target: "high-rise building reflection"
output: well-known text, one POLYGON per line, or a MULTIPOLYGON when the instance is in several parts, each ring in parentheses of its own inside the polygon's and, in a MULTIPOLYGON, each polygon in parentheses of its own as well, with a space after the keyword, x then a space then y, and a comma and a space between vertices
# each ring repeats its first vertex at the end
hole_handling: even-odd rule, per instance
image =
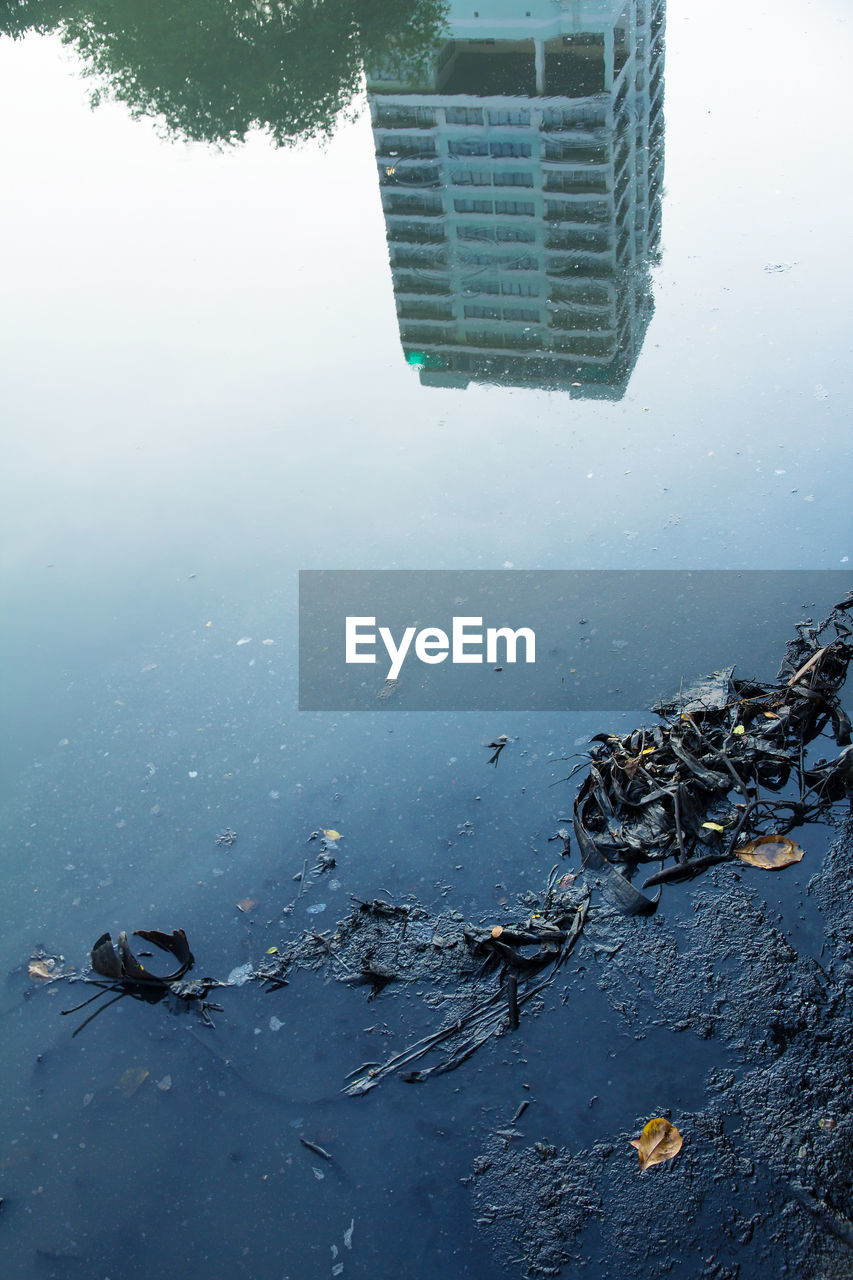
POLYGON ((407 362, 418 367, 424 385, 462 387, 473 381, 564 389, 582 397, 621 398, 638 357, 653 308, 650 273, 659 251, 664 132, 663 97, 665 0, 527 0, 524 10, 506 0, 451 0, 447 40, 430 64, 416 72, 372 72, 368 90, 401 340, 407 362))

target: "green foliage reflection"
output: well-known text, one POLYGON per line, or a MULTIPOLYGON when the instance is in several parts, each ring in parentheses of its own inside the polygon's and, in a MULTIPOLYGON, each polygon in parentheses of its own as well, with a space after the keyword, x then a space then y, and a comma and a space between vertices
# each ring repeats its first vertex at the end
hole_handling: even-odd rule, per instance
POLYGON ((347 111, 359 89, 364 65, 420 65, 432 52, 442 29, 447 0, 218 0, 10 0, 0 18, 0 33, 17 36, 30 31, 55 32, 80 55, 85 74, 94 78, 93 103, 107 96, 125 103, 134 116, 156 117, 171 135, 221 144, 240 142, 253 127, 265 130, 279 146, 310 136, 330 134, 340 113, 347 111))

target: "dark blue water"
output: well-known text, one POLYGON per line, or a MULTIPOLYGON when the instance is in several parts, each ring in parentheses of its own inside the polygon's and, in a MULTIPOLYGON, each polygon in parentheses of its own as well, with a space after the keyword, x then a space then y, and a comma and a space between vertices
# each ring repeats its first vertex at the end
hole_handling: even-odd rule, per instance
MULTIPOLYGON (((284 148, 256 129, 236 148, 179 139, 118 101, 90 110, 78 56, 52 33, 0 38, 1 157, 12 195, 0 215, 6 251, 0 349, 4 431, 2 931, 3 1133, 0 1145, 1 1226, 12 1280, 44 1275, 296 1278, 454 1274, 484 1279, 497 1261, 475 1228, 467 1176, 482 1145, 531 1096, 523 1133, 574 1148, 632 1131, 637 1116, 698 1106, 715 1048, 680 1036, 676 1070, 662 1029, 637 1042, 587 975, 461 1068, 418 1087, 392 1080, 361 1099, 340 1094, 346 1073, 434 1028, 437 1014, 393 986, 376 998, 309 974, 275 994, 249 986, 224 992, 213 1032, 185 1014, 124 1000, 72 1040, 71 989, 28 988, 18 969, 38 944, 80 966, 104 930, 184 927, 202 972, 223 976, 305 926, 331 927, 357 897, 415 894, 428 907, 495 919, 517 892, 542 885, 556 858, 548 839, 571 811, 566 758, 594 731, 628 729, 648 714, 310 714, 297 711, 296 574, 303 568, 843 568, 850 559, 848 289, 843 254, 850 202, 843 97, 851 34, 843 6, 825 0, 811 7, 667 9, 659 245, 635 251, 628 284, 642 295, 643 326, 624 331, 606 396, 586 366, 576 379, 533 360, 525 381, 493 355, 443 383, 412 355, 389 206, 382 151, 363 95, 327 141, 301 138, 284 148), (317 828, 341 831, 338 865, 282 917, 317 828), (512 740, 494 769, 483 745, 504 732, 512 740), (130 1067, 150 1072, 132 1097, 119 1084, 130 1067), (332 1164, 311 1156, 300 1135, 334 1152, 332 1164), (215 844, 226 826, 239 833, 231 849, 215 844)), ((779 904, 786 929, 817 950, 819 926, 795 892, 810 878, 804 862, 779 904)), ((780 652, 796 618, 777 620, 780 652)))

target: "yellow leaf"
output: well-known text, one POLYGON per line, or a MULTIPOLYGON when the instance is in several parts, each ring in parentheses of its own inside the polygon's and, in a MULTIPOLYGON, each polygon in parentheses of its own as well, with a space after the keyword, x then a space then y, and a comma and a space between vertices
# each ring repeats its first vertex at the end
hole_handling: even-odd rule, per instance
POLYGON ((740 860, 763 869, 781 869, 800 861, 804 855, 804 850, 794 842, 784 836, 772 835, 765 835, 748 842, 737 849, 735 854, 740 860))
POLYGON ((764 717, 770 719, 774 720, 778 720, 779 716, 775 713, 770 711, 764 711, 763 713, 764 717))
POLYGON ((738 724, 733 728, 732 733, 735 735, 742 735, 745 733, 745 729, 743 725, 738 724))
POLYGON ((324 836, 329 840, 335 842, 342 838, 340 833, 333 829, 321 829, 324 836))
POLYGON ((702 827, 722 834, 726 829, 721 824, 709 821, 703 823, 702 827))
POLYGON ((133 1095, 149 1075, 149 1070, 139 1067, 133 1067, 127 1069, 121 1077, 119 1083, 125 1097, 129 1097, 133 1095))
POLYGON ((638 1140, 632 1140, 630 1144, 638 1150, 639 1164, 640 1171, 662 1162, 672 1159, 681 1149, 683 1140, 678 1130, 668 1120, 659 1117, 651 1120, 645 1125, 638 1140))
POLYGON ((276 946, 272 946, 266 950, 266 955, 273 955, 278 954, 278 949, 276 946))

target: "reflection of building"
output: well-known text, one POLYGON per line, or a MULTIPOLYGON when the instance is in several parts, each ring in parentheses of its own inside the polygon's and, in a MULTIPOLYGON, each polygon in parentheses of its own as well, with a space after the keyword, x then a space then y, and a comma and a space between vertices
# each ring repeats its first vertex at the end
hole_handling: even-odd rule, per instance
POLYGON ((368 87, 401 339, 406 357, 428 385, 465 386, 470 381, 571 389, 574 395, 618 398, 624 393, 652 312, 649 264, 655 260, 660 235, 660 189, 663 165, 663 51, 665 0, 527 0, 526 17, 512 0, 452 0, 447 41, 429 69, 403 77, 373 76, 368 87))

